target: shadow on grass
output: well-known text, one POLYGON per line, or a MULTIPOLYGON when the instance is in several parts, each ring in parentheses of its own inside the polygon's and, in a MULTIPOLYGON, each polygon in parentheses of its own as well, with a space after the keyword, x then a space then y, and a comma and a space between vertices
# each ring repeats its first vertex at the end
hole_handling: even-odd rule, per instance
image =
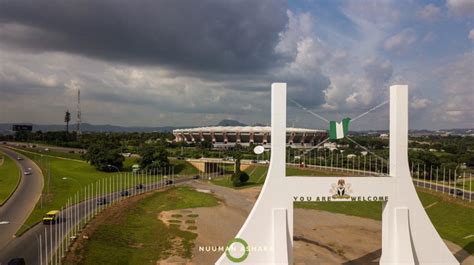
POLYGON ((463 247, 463 249, 454 254, 454 255, 459 262, 461 263, 470 256, 474 254, 474 241, 472 241, 463 247))

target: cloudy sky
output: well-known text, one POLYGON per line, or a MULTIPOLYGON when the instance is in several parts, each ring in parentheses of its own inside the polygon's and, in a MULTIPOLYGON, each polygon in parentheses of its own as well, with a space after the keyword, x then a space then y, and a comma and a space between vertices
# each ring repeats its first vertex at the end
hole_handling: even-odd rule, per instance
MULTIPOLYGON (((291 99, 329 119, 356 116, 388 99, 388 87, 393 84, 408 84, 410 89, 410 125, 412 129, 465 128, 474 126, 474 0, 411 1, 364 0, 344 1, 224 1, 216 0, 184 1, 50 0, 46 1, 0 0, 0 122, 27 122, 47 124, 61 124, 67 108, 75 116, 77 88, 82 92, 83 122, 132 126, 194 126, 214 124, 223 119, 234 119, 247 123, 270 123, 270 86, 272 82, 287 82, 291 99)), ((306 113, 293 103, 288 102, 288 125, 325 129, 328 125, 306 113)), ((388 105, 353 123, 353 129, 379 129, 388 127, 388 105)))

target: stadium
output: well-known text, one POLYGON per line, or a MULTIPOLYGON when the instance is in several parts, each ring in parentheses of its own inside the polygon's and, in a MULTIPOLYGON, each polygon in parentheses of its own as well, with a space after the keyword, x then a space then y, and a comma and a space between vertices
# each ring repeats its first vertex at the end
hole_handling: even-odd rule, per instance
MULTIPOLYGON (((205 141, 211 142, 216 147, 224 147, 231 146, 238 144, 245 146, 252 144, 256 144, 266 146, 271 143, 271 126, 213 126, 211 127, 205 127, 181 129, 172 130, 176 141, 179 142, 184 141, 188 143, 193 143, 205 141)), ((287 128, 286 139, 287 145, 297 148, 309 148, 315 145, 327 137, 327 131, 323 130, 299 128, 287 128)))

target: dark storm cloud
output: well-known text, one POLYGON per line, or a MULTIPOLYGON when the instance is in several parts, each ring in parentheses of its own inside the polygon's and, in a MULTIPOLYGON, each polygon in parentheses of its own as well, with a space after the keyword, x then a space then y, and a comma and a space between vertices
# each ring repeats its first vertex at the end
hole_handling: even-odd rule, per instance
POLYGON ((226 72, 232 71, 245 72, 264 70, 278 59, 273 49, 278 41, 278 33, 284 29, 287 22, 286 5, 283 1, 220 1, 216 0, 158 1, 136 0, 132 1, 94 0, 76 0, 72 1, 54 0, 47 1, 3 0, 0 4, 0 36, 3 42, 11 46, 37 51, 63 51, 105 60, 122 62, 130 64, 165 65, 181 69, 226 72))

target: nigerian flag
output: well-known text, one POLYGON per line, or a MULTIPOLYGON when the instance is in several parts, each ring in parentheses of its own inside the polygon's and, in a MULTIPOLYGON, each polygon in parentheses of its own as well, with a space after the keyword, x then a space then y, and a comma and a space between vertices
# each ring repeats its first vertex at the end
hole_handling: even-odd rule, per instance
POLYGON ((350 118, 345 118, 340 122, 330 121, 329 124, 329 138, 332 140, 341 139, 345 137, 348 134, 350 118))

